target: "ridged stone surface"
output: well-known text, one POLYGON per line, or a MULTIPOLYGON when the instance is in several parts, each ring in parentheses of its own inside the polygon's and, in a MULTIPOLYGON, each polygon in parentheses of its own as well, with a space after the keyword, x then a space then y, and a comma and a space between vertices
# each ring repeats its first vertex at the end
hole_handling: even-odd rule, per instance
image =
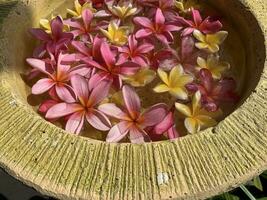
MULTIPOLYGON (((108 144, 103 142, 75 136, 68 134, 63 130, 47 122, 20 100, 19 94, 13 84, 14 78, 9 78, 9 72, 6 54, 0 54, 0 67, 2 72, 0 88, 0 165, 13 176, 43 193, 61 199, 110 199, 133 200, 142 199, 146 200, 165 199, 203 199, 229 190, 247 181, 267 168, 267 68, 265 52, 259 52, 265 58, 265 66, 261 74, 260 80, 256 88, 238 109, 215 127, 208 129, 197 135, 188 136, 178 140, 138 145, 126 144, 108 144)), ((261 33, 267 40, 267 4, 266 0, 239 0, 250 11, 255 15, 263 32, 261 33)), ((4 22, 11 8, 16 6, 16 4, 0 0, 0 23, 4 23, 4 29, 17 24, 5 24, 4 22)), ((1 52, 5 51, 6 41, 4 34, 0 34, 0 46, 1 52)), ((38 1, 24 0, 25 6, 30 6, 38 1)), ((259 56, 258 64, 263 63, 262 56, 259 56)), ((23 9, 18 13, 23 15, 23 9)))

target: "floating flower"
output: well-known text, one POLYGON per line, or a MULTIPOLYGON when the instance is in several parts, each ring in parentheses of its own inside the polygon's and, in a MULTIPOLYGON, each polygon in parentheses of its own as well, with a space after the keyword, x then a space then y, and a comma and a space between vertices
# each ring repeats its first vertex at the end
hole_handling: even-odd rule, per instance
POLYGON ((79 134, 84 124, 85 117, 91 126, 98 130, 104 131, 108 131, 111 126, 109 119, 100 111, 96 109, 97 105, 107 96, 109 91, 110 83, 106 81, 102 81, 97 85, 90 90, 89 89, 90 85, 88 85, 88 81, 83 77, 79 75, 71 76, 71 84, 76 95, 77 95, 78 99, 72 103, 62 102, 64 103, 59 103, 51 107, 47 112, 45 117, 48 119, 52 119, 64 117, 69 115, 66 125, 65 129, 72 133, 79 134))
POLYGON ((154 20, 154 22, 153 22, 149 19, 145 17, 135 17, 134 20, 135 23, 143 27, 143 29, 138 30, 136 33, 136 38, 144 38, 152 35, 154 36, 160 41, 165 44, 169 44, 168 43, 173 41, 173 36, 171 32, 176 31, 180 31, 181 29, 182 28, 175 25, 169 24, 165 22, 165 18, 161 10, 159 9, 157 9, 154 20))
POLYGON ((163 82, 163 84, 161 84, 157 85, 154 89, 155 92, 159 93, 168 92, 173 96, 179 99, 183 100, 187 100, 188 99, 188 95, 185 86, 189 83, 193 81, 193 77, 185 74, 183 69, 181 65, 178 65, 172 69, 169 75, 164 71, 162 69, 158 69, 158 74, 160 78, 163 82))
POLYGON ((220 31, 214 34, 209 34, 205 35, 200 32, 201 31, 195 30, 193 33, 194 37, 198 40, 200 41, 195 44, 197 48, 202 49, 206 49, 212 53, 215 53, 219 51, 219 45, 221 45, 224 41, 226 38, 228 34, 228 32, 224 31, 220 31))
POLYGON ((60 51, 68 49, 66 47, 70 42, 73 38, 73 34, 71 33, 67 33, 63 31, 64 26, 61 18, 58 16, 52 20, 50 25, 51 27, 51 34, 46 33, 43 29, 38 28, 30 29, 30 33, 39 40, 42 41, 42 45, 36 48, 34 53, 34 57, 41 57, 47 52, 57 55, 60 51))
POLYGON ((236 87, 236 85, 235 81, 231 78, 224 78, 218 81, 215 81, 212 77, 212 75, 210 71, 206 69, 201 69, 199 73, 199 79, 200 83, 191 83, 186 86, 189 91, 193 92, 200 91, 202 98, 201 97, 201 102, 205 109, 209 111, 214 112, 218 110, 219 108, 220 103, 225 102, 236 102, 240 99, 239 98, 235 91, 236 87))
POLYGON ((28 64, 29 64, 34 68, 38 70, 47 76, 47 78, 41 78, 32 88, 32 94, 33 94, 37 95, 42 94, 52 89, 53 88, 55 89, 56 93, 60 99, 67 102, 71 102, 75 101, 75 95, 74 97, 72 88, 68 85, 68 82, 72 76, 76 74, 87 75, 91 71, 89 68, 85 67, 81 67, 79 66, 71 68, 71 67, 72 66, 60 64, 64 56, 63 54, 59 54, 58 60, 56 66, 47 66, 47 63, 44 61, 39 59, 29 58, 27 60, 28 64))
POLYGON ((120 5, 114 6, 115 5, 108 7, 110 12, 114 15, 121 19, 122 20, 123 20, 127 18, 130 16, 132 16, 137 12, 137 8, 133 7, 133 6, 130 2, 128 5, 118 6, 120 5))
POLYGON ((176 109, 186 117, 184 123, 184 124, 186 128, 189 133, 194 134, 200 131, 201 129, 211 127, 216 125, 217 123, 213 118, 207 115, 206 114, 205 110, 201 109, 201 105, 200 102, 201 98, 201 94, 198 90, 193 97, 192 104, 192 105, 190 108, 189 106, 179 103, 175 103, 175 105, 176 109))
POLYGON ((221 79, 223 71, 224 72, 230 69, 230 64, 226 62, 222 62, 219 60, 219 56, 211 55, 209 55, 207 59, 208 60, 203 59, 202 57, 198 57, 197 62, 199 69, 207 69, 212 73, 212 77, 215 79, 221 79))
POLYGON ((198 30, 204 33, 205 34, 211 34, 216 33, 221 30, 223 26, 221 22, 219 20, 215 20, 211 18, 213 17, 207 17, 207 18, 203 20, 201 16, 199 11, 195 9, 192 9, 192 13, 193 21, 191 20, 187 20, 184 18, 180 16, 176 16, 175 18, 176 22, 177 23, 182 26, 186 26, 188 28, 185 28, 182 32, 182 36, 187 36, 193 33, 195 31, 193 30, 198 30))
POLYGON ((119 88, 121 88, 122 84, 122 76, 132 75, 137 72, 140 68, 141 67, 137 64, 132 62, 126 62, 120 65, 118 65, 114 55, 111 50, 109 46, 106 42, 102 42, 101 46, 100 47, 100 51, 102 56, 103 62, 99 63, 91 59, 92 58, 83 59, 83 61, 91 66, 96 68, 100 70, 99 77, 106 78, 112 80, 114 85, 119 88))
POLYGON ((142 143, 148 140, 148 136, 144 129, 155 125, 162 121, 165 117, 167 112, 165 104, 157 104, 151 107, 142 113, 141 110, 140 100, 138 96, 135 92, 131 87, 125 85, 122 89, 124 102, 125 106, 124 111, 119 108, 114 104, 111 103, 99 105, 99 110, 107 115, 119 120, 120 122, 111 128, 107 136, 106 141, 109 142, 118 142, 128 135, 131 142, 134 143, 142 143))
POLYGON ((88 9, 84 9, 82 12, 81 16, 82 22, 76 19, 69 19, 64 21, 64 23, 68 25, 74 29, 70 32, 74 35, 74 38, 80 36, 82 41, 88 41, 90 38, 91 34, 97 30, 98 30, 98 27, 92 24, 93 17, 93 13, 88 9))
POLYGON ((148 68, 141 68, 140 70, 133 75, 127 76, 123 76, 123 80, 134 87, 143 87, 148 84, 152 82, 155 79, 156 75, 155 71, 148 68))
POLYGON ((118 63, 119 64, 126 62, 127 60, 131 60, 131 61, 136 63, 140 65, 141 66, 146 66, 149 64, 149 60, 148 60, 146 55, 148 53, 155 48, 152 44, 144 42, 141 44, 139 44, 134 35, 130 35, 128 39, 128 46, 119 47, 118 50, 120 53, 118 63))
POLYGON ((92 3, 88 1, 80 3, 80 1, 79 0, 75 0, 74 3, 75 10, 67 9, 67 12, 71 15, 76 18, 80 18, 82 17, 82 13, 85 9, 89 9, 90 11, 94 13, 95 11, 96 13, 96 9, 93 8, 92 3))
POLYGON ((127 34, 128 32, 126 27, 120 27, 113 21, 109 24, 108 29, 108 31, 103 29, 100 29, 103 34, 108 38, 110 42, 116 45, 124 45, 127 41, 127 34))

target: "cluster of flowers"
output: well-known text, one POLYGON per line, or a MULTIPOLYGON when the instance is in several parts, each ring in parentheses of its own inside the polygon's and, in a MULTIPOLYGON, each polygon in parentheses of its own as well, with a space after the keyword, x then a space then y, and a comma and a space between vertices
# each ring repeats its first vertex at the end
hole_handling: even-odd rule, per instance
POLYGON ((39 45, 34 51, 32 58, 28 58, 27 62, 32 68, 29 74, 29 79, 38 80, 32 87, 32 94, 37 95, 45 94, 46 100, 40 105, 39 110, 47 120, 53 122, 64 119, 66 131, 79 134, 87 121, 95 129, 108 132, 106 142, 118 142, 125 138, 129 138, 132 143, 139 143, 156 140, 162 135, 166 138, 173 139, 180 136, 175 117, 175 113, 184 120, 184 127, 189 133, 194 134, 204 128, 214 126, 217 122, 211 117, 213 113, 219 110, 222 102, 236 102, 238 98, 234 79, 224 77, 224 72, 230 68, 229 63, 221 61, 219 55, 220 46, 226 38, 228 33, 222 30, 223 26, 219 20, 213 17, 202 18, 199 10, 187 1, 163 0, 134 0, 130 1, 102 0, 75 0, 75 10, 68 9, 68 18, 64 19, 60 16, 52 16, 51 20, 44 19, 40 20, 41 28, 34 28, 30 30, 31 34, 40 41, 39 45), (170 106, 165 103, 160 103, 143 110, 141 102, 135 88, 150 86, 152 94, 167 93, 175 99, 174 103, 170 106), (157 80, 160 81, 155 87, 150 85, 157 80))

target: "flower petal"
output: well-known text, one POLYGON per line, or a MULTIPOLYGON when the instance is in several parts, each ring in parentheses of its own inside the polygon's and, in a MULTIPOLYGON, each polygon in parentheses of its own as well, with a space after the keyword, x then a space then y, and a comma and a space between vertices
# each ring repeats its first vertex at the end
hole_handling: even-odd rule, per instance
POLYGON ((226 31, 220 31, 214 34, 207 34, 206 38, 208 43, 211 44, 216 44, 218 45, 222 44, 222 43, 226 38, 228 36, 228 32, 226 31))
POLYGON ((199 115, 198 114, 197 119, 199 122, 201 126, 201 128, 207 128, 212 127, 216 125, 217 125, 217 121, 212 118, 213 117, 203 115, 199 115))
POLYGON ((206 40, 205 35, 203 34, 198 30, 194 30, 193 34, 196 39, 202 42, 205 42, 206 40))
POLYGON ((179 103, 175 103, 175 106, 177 110, 185 116, 188 117, 192 116, 192 113, 190 108, 186 105, 179 103))
POLYGON ((82 108, 81 105, 77 104, 71 104, 63 103, 59 103, 50 108, 47 112, 45 117, 48 119, 51 119, 63 117, 69 115, 73 113, 78 112, 83 110, 83 106, 82 108))
POLYGON ((153 26, 152 22, 147 18, 145 17, 135 17, 133 21, 135 21, 133 22, 143 27, 145 27, 149 29, 153 27, 153 26))
POLYGON ((199 112, 201 106, 200 102, 201 98, 201 94, 200 91, 197 91, 193 97, 192 104, 192 114, 195 115, 199 112))
POLYGON ((71 77, 71 84, 74 91, 77 96, 82 104, 85 105, 86 105, 87 102, 89 97, 89 93, 88 82, 85 78, 77 74, 71 77))
POLYGON ((186 118, 184 122, 184 124, 187 130, 190 134, 194 134, 200 131, 200 127, 197 121, 198 120, 196 120, 193 118, 186 118))
POLYGON ((79 134, 83 126, 84 122, 84 112, 77 112, 73 114, 68 118, 65 128, 66 131, 76 134, 79 134))
POLYGON ((153 90, 157 93, 163 93, 169 91, 170 89, 167 85, 163 84, 160 84, 156 86, 153 90))
POLYGON ((60 99, 65 102, 70 103, 74 103, 76 100, 75 95, 72 88, 71 87, 67 85, 62 85, 58 84, 55 86, 56 92, 57 94, 60 99))
POLYGON ((58 16, 52 20, 51 23, 51 29, 53 37, 57 38, 55 39, 60 39, 62 32, 63 28, 63 24, 62 19, 58 16))
POLYGON ((153 32, 149 29, 141 29, 136 32, 136 37, 137 39, 147 37, 151 35, 152 33, 153 32))
POLYGON ((171 88, 169 92, 170 92, 170 94, 178 99, 182 100, 186 100, 188 99, 188 95, 185 89, 184 89, 180 87, 175 87, 177 88, 171 88))
POLYGON ((165 22, 165 18, 160 8, 159 7, 156 11, 155 18, 155 23, 158 25, 163 25, 165 22))
POLYGON ((160 78, 166 85, 170 85, 169 84, 168 74, 163 70, 159 68, 157 71, 160 78))
POLYGON ((127 109, 129 113, 132 117, 132 118, 136 118, 140 113, 141 106, 140 103, 140 99, 136 92, 135 93, 134 89, 126 85, 122 88, 124 102, 127 109))
POLYGON ((151 107, 147 110, 145 111, 141 117, 143 121, 142 124, 143 128, 153 126, 157 124, 163 120, 166 116, 167 112, 167 105, 162 103, 160 103, 151 107))
POLYGON ((82 11, 82 16, 83 22, 85 26, 86 27, 90 26, 91 23, 93 18, 93 15, 91 11, 92 10, 86 9, 82 11))
POLYGON ((94 111, 89 112, 86 114, 86 118, 90 125, 94 127, 96 129, 102 131, 106 131, 110 130, 111 124, 109 120, 102 112, 96 110, 92 110, 94 111))
POLYGON ((129 123, 125 121, 123 121, 119 123, 111 128, 107 136, 106 141, 108 142, 115 143, 113 142, 118 142, 126 136, 129 130, 129 123))
POLYGON ((109 92, 111 84, 111 82, 107 80, 102 80, 104 81, 101 81, 98 85, 93 88, 91 93, 89 99, 87 106, 94 106, 101 102, 104 98, 106 98, 109 92))
POLYGON ((107 104, 103 104, 98 107, 99 110, 105 114, 114 118, 123 120, 124 119, 127 117, 127 114, 125 113, 113 103, 105 103, 107 104))
POLYGON ((33 85, 32 90, 32 94, 38 95, 48 91, 50 89, 55 85, 55 82, 52 80, 48 78, 43 78, 45 79, 40 79, 37 83, 33 85))
POLYGON ((45 74, 46 74, 52 78, 52 75, 48 72, 46 68, 46 63, 42 60, 33 58, 29 58, 25 60, 28 61, 26 62, 34 68, 44 73, 45 74))
POLYGON ((130 134, 129 133, 129 138, 131 142, 132 143, 137 144, 144 143, 145 141, 144 136, 144 132, 138 129, 139 128, 132 127, 129 132, 130 134))
POLYGON ((101 46, 101 54, 107 66, 111 68, 114 66, 115 62, 115 58, 109 46, 106 42, 103 42, 101 46))
POLYGON ((39 40, 43 41, 47 41, 51 40, 51 38, 49 34, 47 33, 42 29, 37 28, 33 28, 28 31, 32 34, 30 35, 32 35, 39 40))
POLYGON ((59 101, 51 100, 47 100, 43 102, 42 103, 39 107, 38 111, 42 113, 46 113, 51 107, 59 103, 57 102, 59 101))

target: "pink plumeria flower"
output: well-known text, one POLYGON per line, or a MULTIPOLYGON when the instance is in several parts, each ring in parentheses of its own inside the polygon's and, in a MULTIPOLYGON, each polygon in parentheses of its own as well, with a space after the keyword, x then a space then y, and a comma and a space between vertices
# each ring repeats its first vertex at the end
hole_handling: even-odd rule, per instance
POLYGON ((30 33, 36 38, 41 41, 43 41, 41 45, 35 49, 34 53, 34 57, 35 57, 39 58, 44 56, 46 52, 48 52, 57 56, 59 52, 67 49, 67 46, 73 38, 73 34, 69 33, 63 32, 64 26, 61 18, 58 16, 52 20, 50 25, 51 27, 51 34, 46 33, 45 30, 38 28, 30 29, 30 33))
POLYGON ((157 8, 161 9, 162 12, 167 21, 169 21, 173 19, 175 15, 175 13, 174 8, 173 10, 175 0, 157 0, 159 1, 155 1, 153 5, 152 3, 152 7, 153 7, 150 11, 149 16, 154 16, 157 10, 157 8))
POLYGON ((219 109, 219 105, 223 102, 236 102, 240 99, 239 98, 235 91, 236 87, 236 82, 231 78, 224 78, 218 81, 214 80, 210 71, 206 69, 201 69, 199 73, 199 79, 200 83, 191 83, 187 85, 187 89, 192 92, 195 92, 199 90, 201 94, 201 102, 203 106, 207 111, 214 112, 218 110, 219 109))
POLYGON ((147 66, 149 64, 149 60, 148 60, 146 55, 152 50, 155 48, 154 45, 145 42, 141 44, 139 44, 134 35, 130 35, 128 39, 128 46, 119 47, 118 50, 120 52, 119 59, 117 63, 118 64, 122 64, 129 60, 130 60, 133 62, 138 64, 143 67, 147 66))
POLYGON ((71 103, 63 102, 64 103, 59 103, 51 107, 47 112, 45 117, 48 119, 55 119, 67 116, 69 116, 66 125, 65 130, 72 133, 79 134, 84 124, 85 118, 91 126, 98 130, 103 131, 108 131, 111 126, 109 119, 100 111, 96 109, 97 105, 109 94, 110 83, 106 81, 102 81, 97 85, 92 86, 90 81, 87 80, 83 77, 79 75, 75 75, 71 77, 71 84, 78 98, 75 102, 71 103))
POLYGON ((93 14, 91 10, 90 9, 86 9, 82 11, 82 19, 80 22, 79 19, 68 19, 64 21, 64 24, 68 25, 74 29, 70 32, 74 35, 74 39, 75 38, 79 36, 82 39, 80 40, 86 42, 92 38, 91 34, 98 30, 99 30, 100 27, 105 28, 107 25, 108 24, 104 22, 102 23, 97 24, 99 25, 94 25, 93 22, 93 14))
POLYGON ((154 127, 153 132, 158 135, 166 134, 169 139, 174 139, 179 137, 179 134, 177 130, 176 129, 175 124, 175 120, 173 111, 170 111, 162 121, 154 127))
POLYGON ((46 78, 41 78, 37 83, 33 85, 32 90, 32 94, 33 94, 37 95, 42 94, 54 88, 59 98, 67 102, 71 102, 75 101, 75 96, 74 96, 72 88, 68 85, 68 82, 73 75, 77 74, 86 75, 90 73, 91 69, 87 67, 79 66, 71 68, 71 66, 69 65, 64 65, 62 64, 62 60, 64 56, 62 53, 60 53, 57 60, 56 66, 54 66, 51 62, 52 66, 47 66, 46 62, 42 60, 33 58, 29 58, 26 60, 33 68, 38 70, 47 76, 46 78))
POLYGON ((153 35, 160 41, 164 44, 167 45, 171 42, 173 42, 173 36, 171 32, 176 31, 180 31, 182 28, 175 25, 169 24, 165 22, 165 18, 161 10, 158 8, 155 15, 154 21, 152 21, 148 18, 144 17, 135 17, 134 20, 135 23, 143 27, 143 29, 138 30, 136 34, 136 38, 138 39, 140 38, 144 38, 153 35))
POLYGON ((193 33, 196 29, 206 34, 216 33, 217 32, 221 30, 223 26, 221 22, 219 20, 215 20, 211 18, 213 17, 207 17, 204 21, 202 18, 199 11, 195 9, 193 9, 192 12, 193 21, 184 19, 184 18, 180 16, 176 16, 175 19, 177 24, 188 27, 186 28, 182 31, 182 36, 187 36, 193 33))
POLYGON ((109 142, 118 142, 128 135, 131 142, 134 143, 143 143, 148 136, 144 129, 148 127, 154 126, 163 120, 167 113, 166 104, 157 104, 151 107, 142 113, 141 110, 141 105, 140 100, 138 96, 134 90, 126 85, 122 87, 123 98, 125 106, 124 110, 122 110, 115 105, 111 103, 103 104, 99 106, 99 110, 100 110, 107 115, 119 120, 120 122, 111 128, 107 136, 106 141, 109 142))
POLYGON ((102 56, 103 61, 99 63, 90 58, 84 59, 83 61, 91 66, 96 68, 100 70, 99 77, 105 78, 110 80, 113 81, 114 86, 121 88, 122 84, 122 75, 132 75, 140 69, 139 65, 133 62, 128 61, 121 64, 117 64, 117 62, 115 56, 111 50, 109 45, 105 42, 103 42, 100 47, 100 51, 102 56))

